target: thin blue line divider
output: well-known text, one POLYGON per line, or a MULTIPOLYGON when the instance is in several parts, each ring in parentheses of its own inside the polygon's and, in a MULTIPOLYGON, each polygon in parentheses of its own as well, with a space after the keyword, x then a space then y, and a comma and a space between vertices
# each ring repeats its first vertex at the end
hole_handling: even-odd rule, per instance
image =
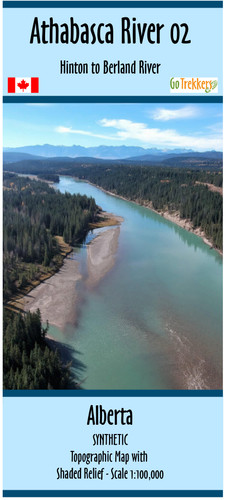
POLYGON ((69 390, 65 390, 3 390, 3 397, 98 397, 166 397, 223 397, 223 390, 69 390))
POLYGON ((98 491, 92 490, 3 490, 3 497, 223 497, 223 490, 144 490, 96 490, 98 491))
POLYGON ((3 8, 51 8, 49 7, 58 8, 102 8, 135 8, 183 8, 223 8, 223 1, 205 1, 195 0, 175 1, 171 0, 167 1, 122 1, 69 1, 44 1, 40 0, 36 1, 6 1, 3 1, 3 8))
POLYGON ((3 104, 10 103, 206 103, 223 103, 223 96, 178 96, 180 97, 174 96, 32 96, 28 96, 19 95, 15 96, 3 96, 3 104))

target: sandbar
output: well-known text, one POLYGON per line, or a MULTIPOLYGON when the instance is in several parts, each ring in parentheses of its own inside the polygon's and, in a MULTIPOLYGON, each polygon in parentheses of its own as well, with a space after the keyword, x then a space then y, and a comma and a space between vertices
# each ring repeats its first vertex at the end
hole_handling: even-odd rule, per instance
POLYGON ((76 259, 73 252, 66 257, 62 266, 58 272, 32 290, 24 299, 23 310, 34 312, 39 308, 43 323, 47 322, 63 331, 68 324, 75 325, 78 319, 79 309, 83 300, 82 296, 84 287, 79 288, 78 284, 84 281, 85 289, 96 286, 100 281, 113 267, 115 263, 118 244, 118 239, 121 227, 117 226, 106 230, 93 239, 91 243, 87 245, 87 267, 85 275, 82 275, 79 269, 79 263, 76 259))
POLYGON ((116 254, 118 246, 118 240, 120 232, 120 227, 118 226, 107 230, 99 235, 88 245, 87 250, 87 265, 88 277, 86 283, 87 286, 91 287, 96 286, 103 277, 111 270, 115 263, 116 258, 116 254))
POLYGON ((78 296, 77 285, 78 281, 80 281, 82 277, 79 271, 79 263, 73 258, 73 254, 69 254, 64 260, 63 265, 58 272, 32 290, 24 299, 24 311, 29 311, 34 312, 38 309, 40 309, 43 324, 48 320, 50 324, 62 330, 64 329, 67 323, 73 324, 76 320, 77 313, 76 304, 78 296))

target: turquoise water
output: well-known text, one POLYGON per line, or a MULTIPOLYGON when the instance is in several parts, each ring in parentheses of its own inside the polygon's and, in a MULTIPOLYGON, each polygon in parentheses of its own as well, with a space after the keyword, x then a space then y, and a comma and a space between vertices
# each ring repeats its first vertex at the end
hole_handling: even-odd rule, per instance
MULTIPOLYGON (((115 265, 93 289, 86 288, 86 246, 75 249, 74 257, 79 261, 81 273, 84 277, 79 286, 81 299, 77 324, 69 326, 64 333, 51 326, 50 332, 58 340, 68 345, 73 353, 75 374, 81 382, 81 387, 85 389, 195 389, 222 388, 222 258, 215 250, 211 250, 200 238, 184 230, 147 209, 107 194, 95 187, 68 177, 62 177, 56 187, 62 192, 79 193, 94 197, 103 210, 122 216, 124 220, 121 226, 115 265)), ((90 233, 88 240, 95 235, 90 233)))

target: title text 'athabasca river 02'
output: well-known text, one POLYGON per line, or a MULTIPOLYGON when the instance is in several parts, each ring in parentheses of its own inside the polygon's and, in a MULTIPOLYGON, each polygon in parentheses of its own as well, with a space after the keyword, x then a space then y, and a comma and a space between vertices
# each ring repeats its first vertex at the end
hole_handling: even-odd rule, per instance
MULTIPOLYGON (((81 382, 81 389, 222 389, 222 258, 216 251, 211 249, 197 236, 184 230, 148 209, 110 195, 87 183, 78 181, 68 177, 60 177, 60 183, 55 185, 61 192, 78 193, 94 197, 97 204, 104 210, 123 217, 116 246, 114 266, 93 286, 87 286, 88 253, 86 244, 76 248, 73 256, 79 263, 81 279, 77 285, 79 297, 79 313, 75 325, 68 325, 64 332, 50 325, 50 335, 69 346, 73 354, 75 374, 81 382)), ((87 244, 100 230, 96 230, 87 236, 87 244)))

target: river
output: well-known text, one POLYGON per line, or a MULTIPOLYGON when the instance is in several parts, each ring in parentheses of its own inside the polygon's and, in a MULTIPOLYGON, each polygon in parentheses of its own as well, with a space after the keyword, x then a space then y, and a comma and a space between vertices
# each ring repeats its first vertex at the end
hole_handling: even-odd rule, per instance
MULTIPOLYGON (((104 210, 121 216, 125 219, 121 225, 115 264, 96 287, 90 288, 85 286, 85 279, 80 282, 80 313, 76 325, 69 325, 64 332, 50 325, 50 334, 71 348, 73 354, 75 375, 82 381, 81 388, 86 389, 220 389, 222 385, 222 258, 217 252, 206 245, 202 239, 170 222, 148 209, 110 195, 90 184, 67 177, 60 177, 60 182, 54 186, 62 192, 86 194, 95 198, 96 202, 104 210)), ((85 244, 75 249, 74 258, 78 260, 82 276, 86 277, 87 248, 85 244)), ((95 235, 91 232, 88 236, 87 242, 95 235)))

